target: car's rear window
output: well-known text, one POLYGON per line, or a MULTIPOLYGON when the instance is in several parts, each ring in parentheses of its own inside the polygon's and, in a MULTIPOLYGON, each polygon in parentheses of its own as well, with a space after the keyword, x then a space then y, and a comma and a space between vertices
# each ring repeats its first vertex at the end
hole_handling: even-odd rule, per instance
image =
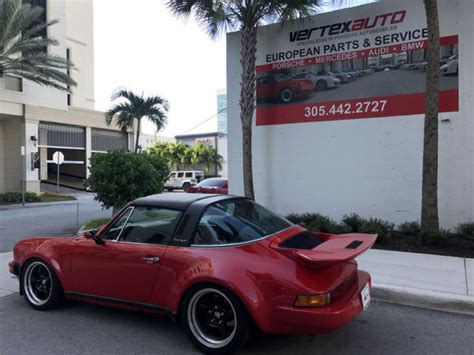
POLYGON ((202 216, 193 240, 193 245, 221 245, 248 242, 260 239, 290 227, 291 223, 252 201, 247 199, 234 199, 223 201, 210 205, 202 216))
POLYGON ((210 187, 220 187, 224 186, 227 180, 225 179, 221 179, 216 178, 212 179, 207 179, 199 183, 199 187, 205 187, 203 188, 210 187))

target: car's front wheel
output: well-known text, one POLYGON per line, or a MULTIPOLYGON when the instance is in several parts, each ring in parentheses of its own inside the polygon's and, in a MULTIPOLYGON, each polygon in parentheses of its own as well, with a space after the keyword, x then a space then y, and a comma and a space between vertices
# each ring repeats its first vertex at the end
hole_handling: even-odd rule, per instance
POLYGON ((287 103, 291 102, 294 98, 294 94, 292 90, 289 88, 284 88, 280 93, 280 99, 283 103, 287 103))
POLYGON ((246 308, 238 298, 232 293, 226 289, 215 286, 208 286, 204 285, 194 289, 185 296, 180 314, 182 323, 185 328, 188 335, 196 346, 202 351, 206 353, 229 353, 238 349, 244 345, 248 338, 250 325, 249 318, 246 308))
POLYGON ((56 275, 49 265, 40 260, 33 260, 24 265, 21 280, 21 285, 24 296, 27 301, 34 309, 41 310, 45 310, 54 308, 60 305, 63 300, 63 289, 56 275))

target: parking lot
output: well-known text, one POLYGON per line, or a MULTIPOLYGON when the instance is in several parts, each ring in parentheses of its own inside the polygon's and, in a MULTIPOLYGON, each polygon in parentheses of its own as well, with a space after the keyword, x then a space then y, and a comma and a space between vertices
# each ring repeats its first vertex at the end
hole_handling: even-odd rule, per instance
MULTIPOLYGON (((29 353, 44 354, 185 354, 198 353, 178 325, 174 324, 170 319, 76 302, 71 302, 54 311, 42 312, 32 310, 17 293, 0 299, 0 354, 25 354, 29 353)), ((365 313, 345 327, 334 333, 320 336, 274 335, 261 335, 251 341, 241 352, 251 354, 397 354, 472 354, 474 350, 474 343, 472 339, 473 318, 469 316, 452 314, 384 303, 373 302, 365 313)))

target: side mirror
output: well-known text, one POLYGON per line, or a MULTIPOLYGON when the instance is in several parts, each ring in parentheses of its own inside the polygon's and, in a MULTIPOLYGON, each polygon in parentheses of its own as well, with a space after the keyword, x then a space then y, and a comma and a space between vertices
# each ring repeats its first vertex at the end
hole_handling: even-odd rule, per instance
POLYGON ((105 244, 105 242, 102 238, 97 235, 98 230, 90 230, 85 232, 84 231, 83 237, 86 239, 92 239, 97 243, 95 244, 101 245, 105 244))

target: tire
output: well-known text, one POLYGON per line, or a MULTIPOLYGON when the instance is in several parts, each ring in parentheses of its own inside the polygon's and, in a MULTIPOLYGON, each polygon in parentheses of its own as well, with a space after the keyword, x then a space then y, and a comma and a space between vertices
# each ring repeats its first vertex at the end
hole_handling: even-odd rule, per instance
POLYGON ((187 191, 191 185, 189 184, 191 183, 187 183, 187 182, 183 184, 182 187, 185 193, 186 191, 187 193, 187 191))
POLYGON ((172 192, 173 190, 173 188, 167 188, 165 189, 169 192, 172 192))
POLYGON ((327 82, 324 80, 318 80, 316 84, 316 88, 320 91, 326 90, 328 85, 327 86, 327 82))
POLYGON ((46 310, 53 309, 61 305, 64 300, 63 290, 60 282, 52 268, 44 261, 38 259, 34 259, 27 262, 23 268, 20 281, 23 294, 26 300, 31 307, 37 310, 46 310))
POLYGON ((183 299, 180 314, 180 321, 188 336, 197 348, 206 353, 213 354, 231 353, 243 347, 248 340, 251 322, 247 310, 241 301, 231 292, 227 289, 212 285, 201 285, 188 291, 183 299))
POLYGON ((285 88, 281 90, 280 95, 280 100, 284 103, 288 103, 294 100, 294 95, 293 91, 289 88, 285 88))

